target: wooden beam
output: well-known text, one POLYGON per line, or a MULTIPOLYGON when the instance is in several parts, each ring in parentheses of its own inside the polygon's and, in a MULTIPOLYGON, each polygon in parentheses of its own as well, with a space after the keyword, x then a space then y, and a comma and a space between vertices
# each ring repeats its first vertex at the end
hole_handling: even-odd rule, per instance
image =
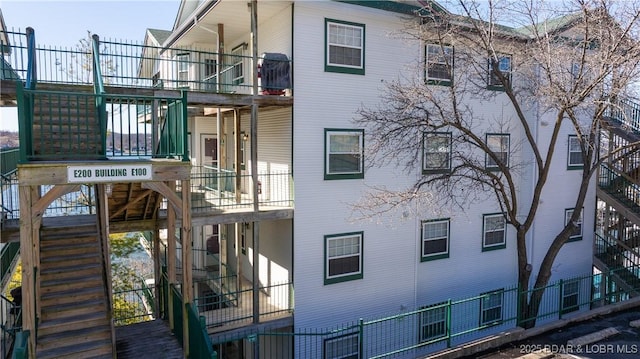
POLYGON ((30 358, 35 358, 36 330, 36 324, 35 320, 36 316, 36 299, 34 298, 35 288, 35 267, 33 255, 33 243, 34 239, 32 235, 34 231, 33 221, 31 216, 32 196, 32 187, 26 186, 19 186, 19 198, 21 211, 20 232, 20 252, 22 264, 22 326, 24 331, 28 330, 31 334, 28 339, 28 350, 30 358))
MULTIPOLYGON (((175 193, 175 189, 171 190, 170 186, 160 182, 142 182, 142 188, 151 189, 163 195, 167 199, 168 203, 172 206, 175 213, 179 213, 182 214, 182 199, 175 193)), ((175 188, 175 182, 172 187, 175 188)))
POLYGON ((41 218, 44 212, 48 207, 54 201, 61 196, 73 192, 80 190, 81 186, 82 185, 76 184, 72 185, 56 185, 52 188, 41 198, 31 207, 32 215, 37 218, 41 218))
MULTIPOLYGON (((149 189, 140 194, 133 199, 130 198, 132 194, 131 187, 130 185, 129 194, 128 193, 129 198, 127 204, 118 209, 117 211, 110 215, 110 219, 112 219, 116 217, 125 211, 129 208, 133 206, 138 202, 139 202, 144 199, 148 196, 153 193, 153 189, 149 189)), ((125 219, 126 221, 126 216, 125 219)))
MULTIPOLYGON (((170 205, 167 209, 167 272, 169 284, 168 303, 169 301, 169 320, 170 328, 173 330, 175 326, 173 311, 173 295, 171 291, 171 285, 176 283, 176 256, 177 251, 175 231, 176 229, 176 215, 175 206, 170 205)), ((166 184, 167 188, 174 189, 175 187, 175 182, 171 181, 166 184)))
POLYGON ((182 290, 183 304, 182 308, 183 312, 183 346, 185 349, 185 357, 189 357, 189 317, 186 304, 191 304, 193 300, 192 262, 192 239, 190 215, 190 180, 184 180, 181 182, 182 204, 182 216, 181 233, 182 255, 182 290))

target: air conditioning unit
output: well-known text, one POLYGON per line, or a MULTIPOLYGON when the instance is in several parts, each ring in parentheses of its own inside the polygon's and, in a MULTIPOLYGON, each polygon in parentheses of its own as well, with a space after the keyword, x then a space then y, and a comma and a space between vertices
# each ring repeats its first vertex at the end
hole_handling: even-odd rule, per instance
POLYGON ((263 53, 258 60, 258 85, 260 89, 260 93, 266 95, 283 95, 286 89, 291 88, 290 77, 290 63, 287 55, 279 53, 263 53))

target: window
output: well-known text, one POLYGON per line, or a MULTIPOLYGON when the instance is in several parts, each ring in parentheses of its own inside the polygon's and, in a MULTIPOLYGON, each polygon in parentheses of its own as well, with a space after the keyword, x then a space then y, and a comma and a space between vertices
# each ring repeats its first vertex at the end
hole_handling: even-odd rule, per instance
POLYGON ((563 283, 562 288, 562 303, 561 314, 564 314, 578 310, 579 308, 578 302, 579 298, 579 280, 571 280, 563 283))
POLYGON ((483 241, 482 250, 485 251, 498 249, 502 249, 506 247, 506 221, 504 215, 500 213, 501 214, 489 214, 483 216, 483 241))
MULTIPOLYGON (((582 210, 575 224, 577 226, 571 234, 568 240, 569 242, 572 241, 577 241, 581 240, 583 235, 582 232, 582 222, 583 224, 582 215, 582 210)), ((566 209, 565 212, 565 226, 569 223, 570 219, 574 212, 574 209, 566 209)))
POLYGON ((580 143, 578 136, 574 135, 570 135, 568 139, 568 145, 567 168, 570 169, 582 169, 584 164, 584 160, 582 151, 580 143))
POLYGON ((423 169, 423 173, 440 173, 449 172, 451 169, 451 158, 452 136, 451 132, 431 132, 424 135, 423 169))
POLYGON ((244 50, 246 46, 244 43, 232 49, 231 54, 231 61, 229 61, 233 64, 232 73, 232 84, 235 85, 244 84, 244 50))
POLYGON ((499 324, 502 320, 503 291, 501 288, 500 290, 484 293, 481 295, 480 302, 480 326, 489 325, 494 325, 499 324))
POLYGON ((363 163, 363 150, 364 130, 325 129, 325 179, 343 179, 364 178, 363 163))
POLYGON ((363 232, 329 235, 325 236, 325 277, 324 284, 330 284, 345 281, 363 278, 362 263, 362 253, 363 232))
POLYGON ((437 84, 444 85, 451 84, 452 80, 453 58, 453 47, 437 44, 426 44, 425 59, 426 79, 428 84, 437 84))
POLYGON ((178 86, 183 87, 189 87, 189 54, 179 54, 176 56, 177 62, 177 74, 178 86))
POLYGON ((449 232, 450 224, 449 219, 442 219, 444 220, 422 221, 422 250, 421 261, 425 261, 445 258, 449 258, 449 232))
POLYGON ((486 154, 485 168, 489 169, 499 169, 499 163, 502 163, 505 167, 509 166, 510 137, 511 135, 505 134, 486 134, 486 144, 488 148, 495 156, 499 162, 498 162, 488 154, 486 154))
POLYGON ((447 335, 447 302, 441 303, 421 308, 421 309, 425 310, 420 313, 419 320, 419 341, 423 342, 436 339, 447 335))
POLYGON ((488 61, 488 71, 487 84, 489 89, 504 89, 503 83, 498 75, 494 70, 494 66, 497 60, 497 67, 499 72, 506 78, 507 84, 511 84, 511 77, 512 69, 511 56, 503 55, 497 58, 499 59, 490 58, 488 61))
POLYGON ((325 71, 330 72, 350 73, 364 75, 364 52, 365 24, 360 24, 335 20, 325 19, 325 71))
POLYGON ((339 337, 327 339, 325 339, 324 346, 324 359, 359 359, 359 338, 357 333, 354 333, 339 337))

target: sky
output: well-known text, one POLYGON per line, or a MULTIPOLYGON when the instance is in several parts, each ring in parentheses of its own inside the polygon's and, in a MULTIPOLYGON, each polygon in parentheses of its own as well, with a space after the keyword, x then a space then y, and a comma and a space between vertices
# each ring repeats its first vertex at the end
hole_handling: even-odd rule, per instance
MULTIPOLYGON (((24 31, 26 27, 33 27, 37 45, 65 46, 74 47, 80 39, 85 38, 88 31, 99 35, 101 39, 124 40, 142 42, 147 28, 171 30, 175 21, 179 6, 181 0, 132 0, 128 1, 84 0, 65 1, 45 0, 38 1, 22 0, 0 0, 0 7, 8 31, 24 31)), ((12 108, 0 108, 0 130, 18 131, 16 110, 12 108)))

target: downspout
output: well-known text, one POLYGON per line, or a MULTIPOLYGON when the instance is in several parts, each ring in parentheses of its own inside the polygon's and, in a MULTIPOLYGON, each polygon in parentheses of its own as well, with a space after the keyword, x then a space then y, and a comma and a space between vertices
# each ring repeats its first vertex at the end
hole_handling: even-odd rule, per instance
MULTIPOLYGON (((250 121, 251 125, 250 133, 251 157, 251 169, 253 200, 253 210, 257 217, 259 209, 259 204, 257 162, 257 128, 258 106, 254 100, 251 105, 251 117, 250 121)), ((259 323, 260 312, 259 289, 260 291, 259 274, 259 262, 260 258, 259 251, 259 221, 255 221, 252 226, 253 236, 253 271, 252 275, 253 279, 253 286, 252 290, 253 296, 253 323, 259 323)), ((257 52, 258 30, 257 0, 251 0, 250 4, 251 12, 251 31, 252 53, 252 95, 257 97, 258 91, 257 62, 258 60, 257 52)), ((254 358, 259 358, 258 341, 254 342, 254 358)))

